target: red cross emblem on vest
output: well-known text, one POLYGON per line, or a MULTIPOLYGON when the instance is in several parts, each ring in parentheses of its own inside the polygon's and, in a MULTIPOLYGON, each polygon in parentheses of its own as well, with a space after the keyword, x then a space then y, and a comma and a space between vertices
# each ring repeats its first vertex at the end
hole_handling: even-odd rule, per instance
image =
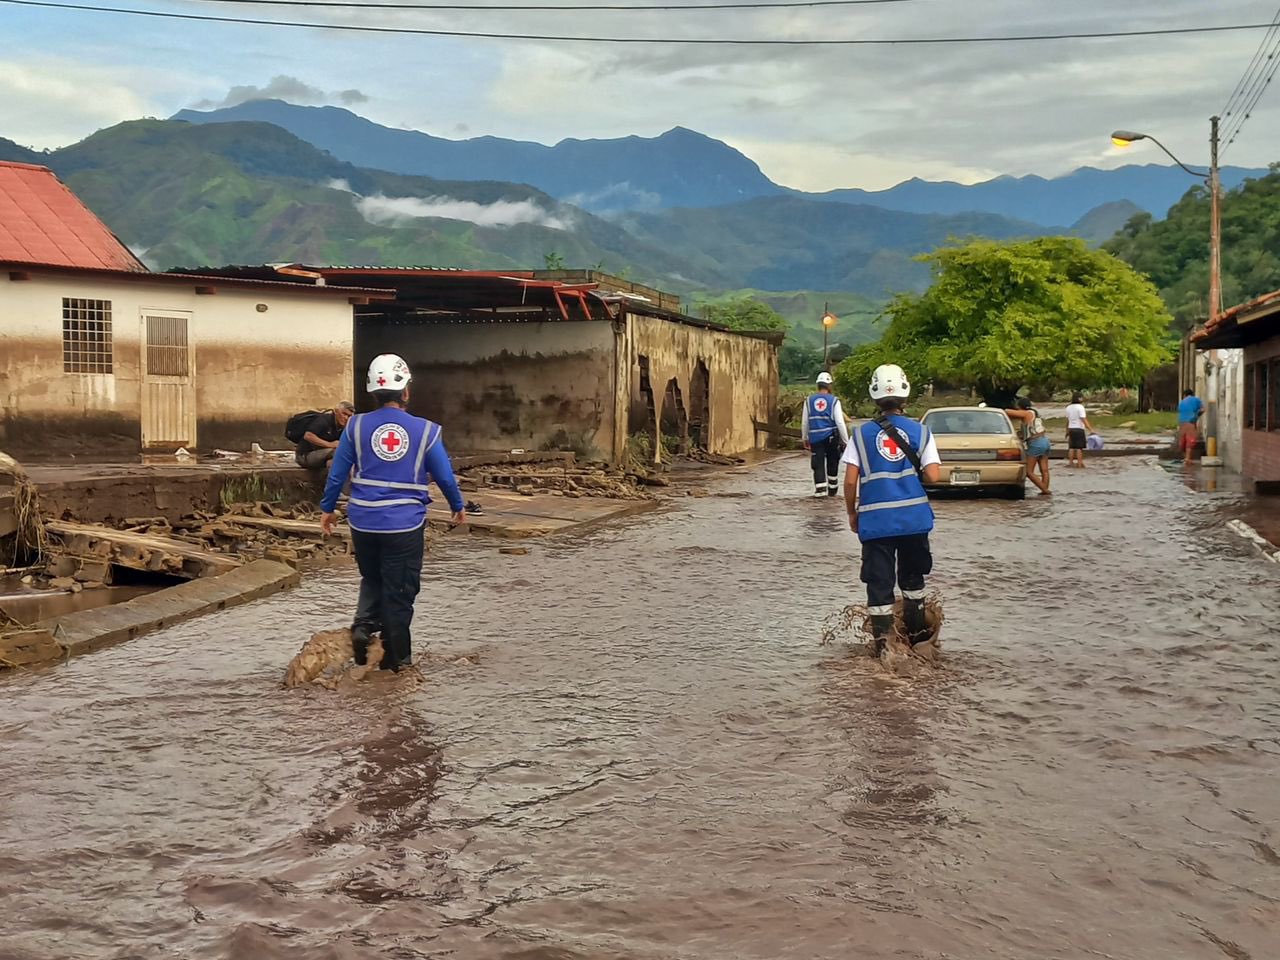
POLYGON ((392 422, 381 424, 373 433, 370 439, 373 452, 378 458, 384 461, 396 461, 404 457, 408 450, 409 436, 405 428, 397 423, 392 422))
POLYGON ((881 456, 886 460, 892 462, 901 460, 905 458, 905 454, 896 441, 883 430, 881 430, 876 439, 877 448, 881 456))

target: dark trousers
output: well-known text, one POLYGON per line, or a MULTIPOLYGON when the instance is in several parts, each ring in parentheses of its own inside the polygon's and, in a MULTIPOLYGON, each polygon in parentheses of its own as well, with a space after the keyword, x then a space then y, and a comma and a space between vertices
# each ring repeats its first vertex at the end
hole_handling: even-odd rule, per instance
POLYGON ((821 490, 833 491, 838 489, 839 480, 840 460, 843 452, 842 443, 838 435, 834 434, 825 440, 811 442, 811 462, 816 493, 821 490))
POLYGON ((923 599, 926 576, 932 571, 932 557, 927 533, 915 535, 869 540, 862 543, 861 579, 866 585, 869 611, 872 615, 892 613, 895 597, 895 582, 902 590, 907 599, 923 599))
POLYGON ((352 630, 362 629, 371 633, 380 629, 384 652, 383 667, 411 662, 411 628, 415 599, 420 587, 425 537, 422 527, 405 533, 372 533, 352 530, 351 535, 357 564, 361 577, 357 609, 352 630))
POLYGON ((299 453, 295 454, 295 460, 299 466, 308 469, 328 467, 335 454, 336 450, 331 448, 316 448, 307 453, 299 453))

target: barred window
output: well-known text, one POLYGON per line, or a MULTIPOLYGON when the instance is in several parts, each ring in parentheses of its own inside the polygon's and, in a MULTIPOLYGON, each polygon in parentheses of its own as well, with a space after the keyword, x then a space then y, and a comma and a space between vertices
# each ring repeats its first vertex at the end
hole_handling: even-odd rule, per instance
POLYGON ((189 372, 188 323, 185 317, 146 315, 146 328, 147 374, 151 376, 167 376, 186 377, 189 372))
POLYGON ((109 374, 113 372, 112 311, 111 301, 71 298, 62 298, 64 371, 70 373, 109 374))

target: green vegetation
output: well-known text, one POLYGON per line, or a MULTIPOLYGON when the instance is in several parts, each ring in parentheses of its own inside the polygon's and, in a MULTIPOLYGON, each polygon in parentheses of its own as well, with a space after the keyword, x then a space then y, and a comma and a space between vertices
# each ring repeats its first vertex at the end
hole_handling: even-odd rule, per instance
POLYGON ((922 295, 900 294, 888 305, 889 326, 880 342, 860 347, 835 370, 837 389, 845 396, 862 397, 872 370, 885 361, 901 364, 914 384, 933 382, 977 389, 991 404, 1008 405, 1021 386, 1090 388, 1132 384, 1172 354, 1167 312, 1152 285, 1123 262, 1074 238, 1054 237, 1016 242, 977 241, 943 248, 920 258, 933 266, 934 284, 922 295))
POLYGON ((708 321, 726 326, 733 330, 752 331, 764 331, 787 330, 788 325, 784 318, 775 310, 751 296, 747 295, 710 302, 704 305, 703 315, 708 321))
MULTIPOLYGON (((1156 223, 1148 212, 1134 215, 1104 248, 1151 278, 1173 315, 1177 332, 1183 333, 1207 318, 1209 276, 1208 253, 1210 226, 1210 199, 1206 187, 1195 187, 1170 209, 1166 219, 1156 223)), ((1228 307, 1280 288, 1280 165, 1272 165, 1269 175, 1247 181, 1225 194, 1222 211, 1222 267, 1223 301, 1228 307)))

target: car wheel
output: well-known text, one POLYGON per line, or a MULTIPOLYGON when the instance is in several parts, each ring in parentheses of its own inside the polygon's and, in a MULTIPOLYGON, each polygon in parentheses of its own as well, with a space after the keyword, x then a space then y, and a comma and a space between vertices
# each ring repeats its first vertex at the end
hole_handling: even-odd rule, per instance
POLYGON ((1008 487, 1004 492, 1005 499, 1013 500, 1024 500, 1026 497, 1026 487, 1024 483, 1019 485, 1008 487))

